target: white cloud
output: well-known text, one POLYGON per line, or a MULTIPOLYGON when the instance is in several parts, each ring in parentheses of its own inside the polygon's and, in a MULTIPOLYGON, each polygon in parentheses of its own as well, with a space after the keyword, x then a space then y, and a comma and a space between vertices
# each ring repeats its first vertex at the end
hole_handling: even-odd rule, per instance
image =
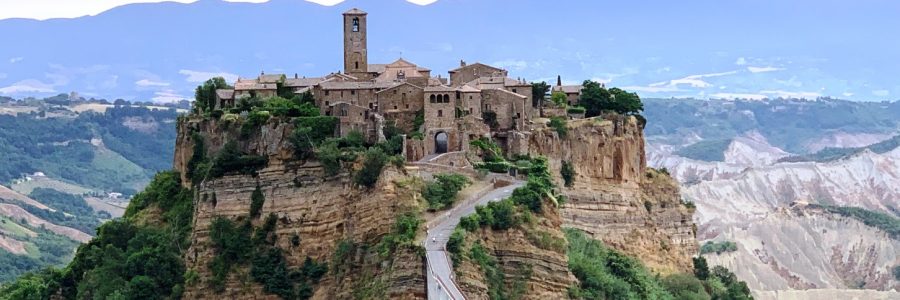
POLYGON ((44 83, 40 81, 32 79, 28 79, 26 80, 20 81, 6 87, 0 88, 0 94, 6 94, 29 93, 51 93, 56 92, 51 84, 44 83))
POLYGON ((751 66, 746 69, 752 73, 759 73, 777 71, 785 70, 784 68, 770 67, 772 66, 762 67, 753 67, 751 66))
POLYGON ((25 18, 43 20, 53 18, 72 18, 98 14, 118 6, 134 3, 151 3, 173 1, 185 3, 190 3, 198 0, 68 0, 64 1, 54 0, 29 0, 27 1, 0 1, 0 19, 15 18, 25 18))
POLYGON ((631 92, 659 93, 664 92, 671 92, 682 91, 676 87, 664 86, 625 86, 620 88, 631 92))
POLYGON ((436 2, 438 0, 407 0, 408 2, 419 5, 423 6, 431 4, 436 2))
POLYGON ((238 76, 234 74, 225 72, 210 72, 202 71, 186 70, 182 69, 178 73, 187 76, 186 81, 188 82, 195 83, 204 82, 209 79, 215 77, 223 77, 227 82, 232 82, 237 80, 238 76))
POLYGON ((844 92, 842 95, 845 97, 850 97, 854 95, 854 93, 848 92, 844 92))
POLYGON ((498 61, 493 63, 493 65, 513 71, 520 71, 525 69, 529 66, 528 62, 527 62, 523 60, 504 60, 502 61, 498 61))
POLYGON ((333 6, 342 2, 344 2, 344 0, 307 0, 305 1, 310 2, 326 6, 333 6))
POLYGON ((744 57, 740 57, 736 60, 735 64, 738 65, 746 65, 747 63, 746 59, 744 57))
POLYGON ((887 90, 874 90, 876 91, 872 91, 872 94, 879 97, 885 97, 889 95, 891 93, 887 90))
POLYGON ((775 97, 787 98, 810 99, 814 99, 822 96, 822 94, 817 92, 795 92, 779 90, 764 90, 759 93, 770 95, 772 95, 775 97))
POLYGON ((694 88, 708 88, 713 86, 712 84, 702 79, 707 78, 724 76, 736 74, 738 71, 729 71, 727 72, 713 73, 692 75, 677 79, 650 84, 648 87, 651 88, 659 88, 664 87, 673 88, 676 92, 678 87, 683 85, 687 85, 694 88))
POLYGON ((726 99, 730 100, 741 99, 758 100, 762 100, 768 98, 766 95, 759 94, 745 93, 715 93, 710 95, 710 98, 715 99, 726 99))
POLYGON ((142 87, 165 87, 170 85, 171 84, 167 82, 155 81, 147 79, 143 79, 135 82, 135 85, 142 87))
POLYGON ((9 63, 12 64, 22 61, 25 58, 21 57, 14 57, 9 59, 9 63))
POLYGON ((155 96, 151 98, 154 102, 168 103, 182 100, 190 98, 179 94, 173 90, 165 90, 161 91, 155 92, 155 96))

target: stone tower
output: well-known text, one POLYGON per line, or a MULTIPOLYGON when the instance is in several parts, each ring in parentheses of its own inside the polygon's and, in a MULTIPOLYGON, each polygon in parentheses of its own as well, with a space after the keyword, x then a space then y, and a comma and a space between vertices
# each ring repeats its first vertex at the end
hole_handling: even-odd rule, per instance
POLYGON ((367 50, 366 17, 367 13, 356 8, 354 8, 343 13, 344 33, 344 73, 365 80, 367 76, 367 50))

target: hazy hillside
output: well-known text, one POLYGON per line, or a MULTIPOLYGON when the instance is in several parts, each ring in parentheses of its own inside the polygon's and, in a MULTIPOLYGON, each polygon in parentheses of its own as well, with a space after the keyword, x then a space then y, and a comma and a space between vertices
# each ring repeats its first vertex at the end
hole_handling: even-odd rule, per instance
POLYGON ((6 160, 0 166, 0 267, 0 283, 14 278, 25 272, 38 270, 48 266, 62 266, 72 259, 73 251, 80 243, 88 241, 102 222, 122 215, 129 196, 144 187, 155 172, 171 167, 175 132, 173 123, 178 115, 174 108, 157 107, 119 106, 101 103, 73 102, 57 97, 43 100, 12 101, 0 98, 0 153, 6 160))
MULTIPOLYGON (((647 115, 656 115, 657 122, 648 124, 648 165, 666 169, 682 183, 682 196, 697 206, 698 239, 735 242, 735 252, 706 254, 710 262, 741 270, 735 273, 760 295, 771 299, 771 292, 783 293, 787 290, 828 289, 835 293, 845 293, 845 289, 869 289, 885 291, 900 288, 900 278, 895 278, 891 271, 900 264, 896 255, 900 242, 896 234, 900 213, 900 173, 900 157, 898 119, 898 103, 858 103, 839 101, 742 101, 730 102, 651 100, 647 102, 647 115), (842 214, 846 209, 825 210, 808 208, 818 204, 859 208, 859 215, 842 214)), ((801 298, 809 296, 797 291, 790 296, 801 298)), ((887 294, 873 293, 867 295, 877 299, 887 294)), ((896 292, 886 297, 900 297, 896 292)))

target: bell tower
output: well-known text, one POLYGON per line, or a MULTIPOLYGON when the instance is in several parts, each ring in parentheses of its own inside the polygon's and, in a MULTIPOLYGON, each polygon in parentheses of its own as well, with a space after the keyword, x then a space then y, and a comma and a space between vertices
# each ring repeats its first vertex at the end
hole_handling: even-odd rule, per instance
POLYGON ((344 73, 365 79, 368 71, 367 64, 367 48, 366 19, 367 13, 356 8, 354 8, 343 13, 344 34, 344 73))

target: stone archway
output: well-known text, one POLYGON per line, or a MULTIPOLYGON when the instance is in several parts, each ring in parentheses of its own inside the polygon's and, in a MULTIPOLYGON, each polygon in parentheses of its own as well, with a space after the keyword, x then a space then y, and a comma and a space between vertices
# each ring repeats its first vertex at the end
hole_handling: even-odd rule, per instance
POLYGON ((438 132, 435 136, 434 138, 435 142, 435 153, 438 154, 444 153, 448 152, 448 134, 444 132, 438 132))

